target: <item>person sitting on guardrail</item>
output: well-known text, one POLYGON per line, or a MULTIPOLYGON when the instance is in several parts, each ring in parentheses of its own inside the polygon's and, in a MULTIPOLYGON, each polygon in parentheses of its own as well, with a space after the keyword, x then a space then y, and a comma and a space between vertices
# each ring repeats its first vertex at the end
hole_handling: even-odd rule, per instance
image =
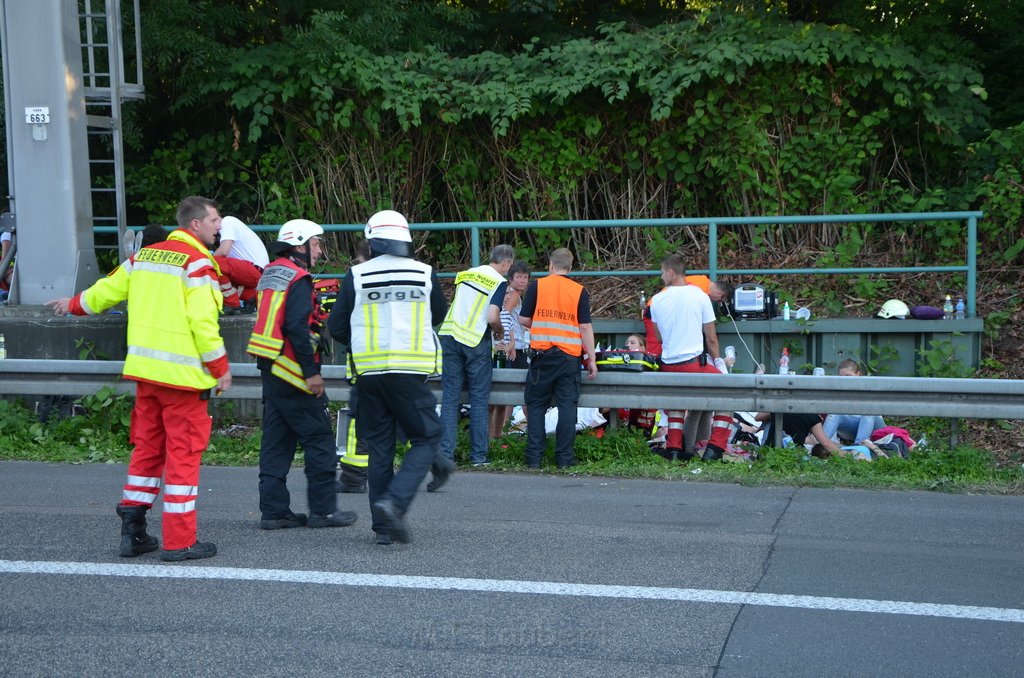
POLYGON ((256 310, 254 304, 257 294, 256 288, 264 270, 269 263, 269 257, 267 249, 259 235, 238 218, 231 216, 224 216, 222 223, 222 229, 214 251, 214 255, 222 272, 221 283, 224 299, 225 312, 229 314, 256 310))
MULTIPOLYGON (((861 415, 829 414, 826 418, 823 425, 825 434, 831 439, 849 443, 862 444, 864 440, 871 441, 871 435, 874 431, 885 427, 884 419, 880 416, 872 415, 861 415)), ((851 359, 845 359, 839 363, 838 370, 839 376, 863 376, 859 363, 851 359)))

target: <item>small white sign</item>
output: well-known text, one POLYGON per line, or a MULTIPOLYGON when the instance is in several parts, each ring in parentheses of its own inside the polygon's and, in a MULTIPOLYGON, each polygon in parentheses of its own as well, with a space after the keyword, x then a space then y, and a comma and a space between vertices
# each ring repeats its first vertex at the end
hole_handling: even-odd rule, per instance
POLYGON ((25 107, 25 118, 27 124, 48 124, 50 121, 49 107, 25 107))

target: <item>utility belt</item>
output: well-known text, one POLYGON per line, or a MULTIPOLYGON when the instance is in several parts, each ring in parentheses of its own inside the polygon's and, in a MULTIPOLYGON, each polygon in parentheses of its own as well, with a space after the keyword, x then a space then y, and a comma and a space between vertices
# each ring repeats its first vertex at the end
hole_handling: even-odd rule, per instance
POLYGON ((544 356, 556 354, 568 358, 574 358, 581 359, 581 356, 572 356, 561 349, 555 346, 545 349, 534 349, 532 348, 528 349, 527 354, 531 362, 537 358, 544 356))
POLYGON ((684 365, 698 363, 702 368, 708 364, 708 353, 701 353, 701 354, 690 359, 676 363, 666 363, 659 358, 659 363, 662 365, 684 365))

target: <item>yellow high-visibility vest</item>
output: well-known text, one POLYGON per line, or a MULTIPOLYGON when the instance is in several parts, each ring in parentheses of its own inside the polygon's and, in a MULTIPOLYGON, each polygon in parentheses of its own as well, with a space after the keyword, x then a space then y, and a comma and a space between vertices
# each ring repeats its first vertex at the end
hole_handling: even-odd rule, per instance
POLYGON ((438 334, 451 336, 460 343, 469 346, 477 346, 485 334, 487 327, 487 312, 490 300, 496 290, 505 280, 498 271, 489 265, 482 265, 457 274, 455 296, 438 334))

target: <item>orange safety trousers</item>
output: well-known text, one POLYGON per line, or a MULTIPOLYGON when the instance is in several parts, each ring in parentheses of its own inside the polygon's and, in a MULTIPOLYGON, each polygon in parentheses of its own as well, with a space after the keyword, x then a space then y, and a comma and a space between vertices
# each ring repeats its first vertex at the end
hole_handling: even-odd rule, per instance
POLYGON ((151 507, 160 491, 162 479, 164 484, 162 527, 163 549, 173 550, 191 547, 197 540, 196 510, 201 455, 208 445, 212 424, 207 401, 201 400, 199 392, 173 388, 147 382, 138 382, 135 405, 132 413, 130 437, 134 445, 122 498, 121 505, 151 507))
MULTIPOLYGON (((711 436, 708 445, 717 447, 721 451, 726 450, 734 429, 735 420, 731 413, 714 413, 712 420, 711 436)), ((683 428, 685 411, 673 410, 666 410, 668 422, 668 427, 665 446, 669 449, 683 449, 683 428)), ((709 358, 707 364, 702 366, 698 360, 677 364, 662 364, 659 372, 695 373, 722 374, 709 358)))

